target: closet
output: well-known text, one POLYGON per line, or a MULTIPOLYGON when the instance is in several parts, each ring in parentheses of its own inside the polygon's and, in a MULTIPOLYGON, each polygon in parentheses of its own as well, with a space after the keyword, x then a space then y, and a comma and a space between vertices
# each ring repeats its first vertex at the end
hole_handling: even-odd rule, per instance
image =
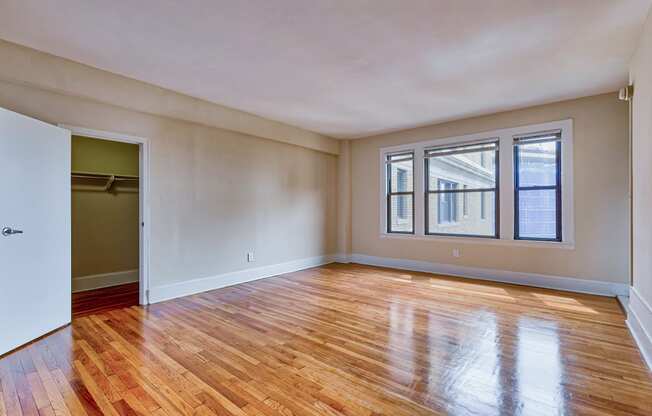
POLYGON ((71 174, 72 258, 73 317, 80 316, 109 309, 138 305, 139 235, 139 145, 79 136, 72 136, 71 174))

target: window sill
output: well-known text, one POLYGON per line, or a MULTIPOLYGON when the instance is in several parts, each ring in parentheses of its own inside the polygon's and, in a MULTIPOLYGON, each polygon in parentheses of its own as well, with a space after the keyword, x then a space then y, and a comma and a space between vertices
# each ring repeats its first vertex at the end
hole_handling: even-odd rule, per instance
POLYGON ((515 240, 461 236, 457 237, 451 236, 429 235, 401 234, 395 234, 381 233, 379 238, 384 239, 415 240, 422 241, 462 244, 491 245, 506 246, 558 249, 573 250, 575 249, 574 243, 569 242, 539 241, 515 240))

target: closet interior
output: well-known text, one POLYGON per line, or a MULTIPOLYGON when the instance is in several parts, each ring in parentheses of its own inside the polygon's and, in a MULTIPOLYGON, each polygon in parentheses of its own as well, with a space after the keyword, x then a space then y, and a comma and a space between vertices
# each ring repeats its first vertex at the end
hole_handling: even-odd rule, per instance
POLYGON ((110 309, 137 305, 139 297, 139 214, 140 208, 139 145, 80 136, 72 136, 71 175, 72 247, 72 306, 73 318, 110 309))

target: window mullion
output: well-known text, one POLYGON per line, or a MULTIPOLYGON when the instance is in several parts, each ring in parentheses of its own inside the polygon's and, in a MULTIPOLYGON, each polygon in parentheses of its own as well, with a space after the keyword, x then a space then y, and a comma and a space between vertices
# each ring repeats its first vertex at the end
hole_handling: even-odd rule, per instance
POLYGON ((414 189, 413 203, 414 213, 414 234, 416 235, 423 236, 425 228, 425 210, 424 206, 425 202, 424 196, 425 184, 424 177, 425 173, 424 160, 424 150, 423 146, 416 146, 414 150, 414 189))
POLYGON ((500 191, 499 204, 500 213, 499 221, 500 239, 513 240, 514 236, 514 178, 513 174, 514 170, 514 165, 513 140, 511 136, 501 134, 499 142, 499 168, 501 173, 499 178, 498 185, 500 191))

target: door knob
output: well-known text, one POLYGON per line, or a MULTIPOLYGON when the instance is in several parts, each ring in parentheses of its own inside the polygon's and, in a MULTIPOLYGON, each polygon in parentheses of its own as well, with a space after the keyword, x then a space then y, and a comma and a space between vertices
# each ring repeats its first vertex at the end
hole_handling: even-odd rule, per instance
POLYGON ((23 232, 22 230, 14 229, 13 229, 10 227, 6 227, 2 228, 1 234, 6 237, 7 237, 14 234, 22 234, 23 232))

